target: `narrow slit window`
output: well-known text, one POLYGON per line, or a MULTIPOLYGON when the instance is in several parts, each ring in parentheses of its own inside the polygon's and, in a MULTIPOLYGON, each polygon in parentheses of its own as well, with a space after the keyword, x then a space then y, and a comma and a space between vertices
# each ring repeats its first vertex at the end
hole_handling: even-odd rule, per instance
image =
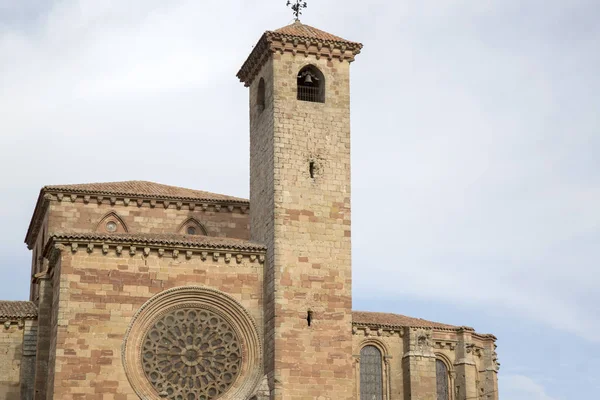
POLYGON ((265 83, 263 78, 261 78, 258 85, 256 101, 257 107, 260 114, 265 108, 265 83))
POLYGON ((309 173, 311 178, 314 178, 315 166, 315 165, 314 161, 310 161, 309 164, 309 173))

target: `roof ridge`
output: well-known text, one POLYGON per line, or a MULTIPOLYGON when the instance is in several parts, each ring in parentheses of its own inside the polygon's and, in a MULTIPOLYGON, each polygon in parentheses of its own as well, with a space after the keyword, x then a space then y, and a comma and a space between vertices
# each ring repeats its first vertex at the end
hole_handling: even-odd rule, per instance
POLYGON ((475 331, 471 327, 452 325, 415 317, 412 317, 401 314, 377 311, 362 311, 352 310, 353 323, 370 325, 395 326, 428 327, 442 329, 446 329, 457 330, 462 329, 475 331))
POLYGON ((85 193, 89 193, 127 195, 134 195, 161 198, 181 198, 213 201, 248 202, 248 200, 240 197, 232 196, 208 191, 177 186, 144 180, 127 180, 125 181, 97 182, 74 184, 68 184, 46 185, 42 187, 41 192, 52 191, 56 190, 85 193))

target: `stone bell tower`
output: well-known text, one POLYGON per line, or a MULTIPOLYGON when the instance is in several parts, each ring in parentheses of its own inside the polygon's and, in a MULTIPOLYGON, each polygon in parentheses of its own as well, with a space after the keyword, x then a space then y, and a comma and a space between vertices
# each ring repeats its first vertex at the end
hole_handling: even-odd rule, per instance
POLYGON ((237 75, 250 89, 250 194, 251 239, 266 244, 268 251, 264 280, 265 364, 273 399, 321 399, 342 400, 355 398, 355 380, 352 354, 351 309, 350 126, 349 66, 363 46, 297 22, 275 31, 265 31, 237 75))

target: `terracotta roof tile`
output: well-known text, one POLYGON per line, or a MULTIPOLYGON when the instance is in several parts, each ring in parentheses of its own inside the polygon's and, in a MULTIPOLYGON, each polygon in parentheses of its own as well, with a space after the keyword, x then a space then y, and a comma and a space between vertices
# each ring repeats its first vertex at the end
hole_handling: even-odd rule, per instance
POLYGON ((15 318, 37 318, 37 309, 36 305, 32 302, 28 301, 0 301, 0 319, 15 318))
POLYGON ((203 191, 167 185, 145 181, 124 181, 120 182, 91 183, 81 184, 53 185, 43 187, 41 192, 48 191, 59 191, 73 193, 84 193, 114 195, 135 195, 159 198, 209 200, 240 202, 249 202, 246 199, 203 191))
POLYGON ((354 43, 340 37, 321 30, 308 25, 304 25, 299 21, 297 21, 292 24, 278 29, 273 32, 292 37, 309 38, 317 39, 325 41, 341 42, 354 43))
POLYGON ((128 233, 108 234, 86 233, 57 233, 52 236, 53 241, 75 241, 79 240, 83 241, 114 242, 129 244, 140 244, 189 247, 198 247, 216 249, 229 249, 236 250, 257 251, 261 252, 266 249, 265 245, 241 239, 217 237, 213 237, 198 235, 166 234, 151 234, 147 233, 135 234, 128 233))
POLYGON ((372 325, 393 326, 423 327, 455 330, 462 329, 471 329, 473 328, 463 327, 446 324, 406 316, 398 314, 378 312, 374 312, 352 311, 353 323, 372 325))

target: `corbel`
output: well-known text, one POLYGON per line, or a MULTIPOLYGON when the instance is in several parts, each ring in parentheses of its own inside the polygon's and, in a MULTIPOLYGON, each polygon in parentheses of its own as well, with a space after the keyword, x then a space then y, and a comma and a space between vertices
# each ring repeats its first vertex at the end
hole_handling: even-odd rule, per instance
POLYGON ((239 265, 242 262, 243 256, 242 254, 236 254, 236 261, 239 265))
POLYGON ((130 202, 130 199, 128 198, 124 198, 123 200, 124 206, 128 206, 130 202))
POLYGON ((188 260, 192 258, 192 256, 193 252, 189 250, 187 251, 186 252, 186 259, 188 259, 188 260))

